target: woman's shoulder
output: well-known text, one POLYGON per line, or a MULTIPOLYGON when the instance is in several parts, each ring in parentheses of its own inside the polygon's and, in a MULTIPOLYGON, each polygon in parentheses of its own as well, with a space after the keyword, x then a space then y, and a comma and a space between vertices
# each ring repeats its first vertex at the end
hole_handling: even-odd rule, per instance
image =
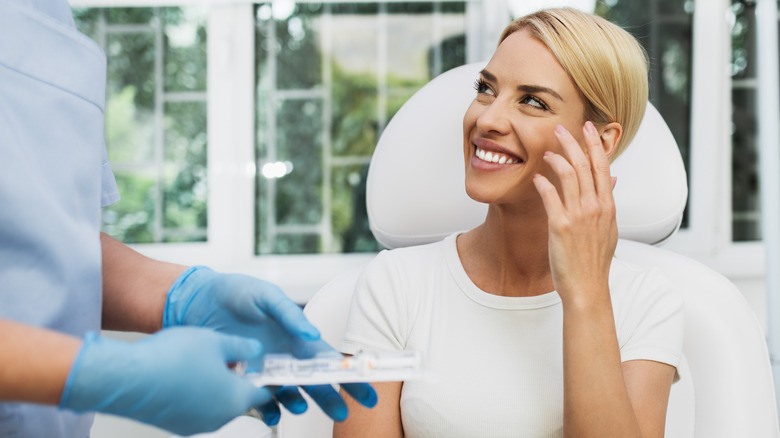
POLYGON ((657 267, 640 265, 614 257, 610 272, 610 291, 616 308, 646 308, 654 304, 663 303, 663 307, 670 308, 681 308, 683 304, 683 297, 678 287, 657 267))
POLYGON ((382 250, 376 257, 375 262, 381 264, 393 264, 407 266, 419 266, 428 264, 435 260, 444 256, 448 252, 455 250, 455 234, 448 236, 441 240, 435 242, 399 248, 382 250))
POLYGON ((617 283, 622 284, 626 283, 647 282, 656 282, 661 283, 668 282, 668 280, 661 270, 655 267, 647 265, 642 265, 631 262, 616 257, 613 258, 610 270, 610 283, 617 283))

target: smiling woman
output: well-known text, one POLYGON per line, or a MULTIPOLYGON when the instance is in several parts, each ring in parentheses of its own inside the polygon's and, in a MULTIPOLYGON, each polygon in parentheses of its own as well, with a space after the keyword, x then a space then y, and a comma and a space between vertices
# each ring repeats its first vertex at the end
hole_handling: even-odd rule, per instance
POLYGON ((383 252, 367 267, 357 285, 341 350, 352 355, 364 350, 415 350, 424 352, 426 371, 436 375, 436 380, 376 383, 380 404, 370 411, 354 406, 351 417, 333 429, 338 437, 375 435, 377 429, 386 437, 447 436, 575 436, 663 437, 669 391, 682 353, 682 299, 660 273, 614 259, 617 231, 609 161, 635 134, 647 103, 647 63, 643 50, 629 34, 603 19, 571 9, 549 9, 518 19, 507 28, 497 49, 477 80, 476 94, 463 119, 463 145, 466 191, 471 198, 489 205, 483 224, 433 244, 383 252))

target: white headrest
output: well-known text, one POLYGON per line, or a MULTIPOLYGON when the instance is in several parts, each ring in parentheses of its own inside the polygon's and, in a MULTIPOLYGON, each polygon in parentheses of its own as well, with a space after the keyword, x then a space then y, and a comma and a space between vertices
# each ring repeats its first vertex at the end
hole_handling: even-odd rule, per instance
MULTIPOLYGON (((457 67, 436 77, 411 97, 390 121, 381 136, 371 161, 367 181, 367 212, 373 234, 382 245, 391 248, 434 242, 456 231, 467 230, 480 224, 485 218, 487 206, 470 199, 465 192, 462 146, 462 118, 475 95, 472 85, 486 63, 480 62, 457 67)), ((616 200, 618 229, 621 238, 653 244, 663 241, 678 229, 687 198, 687 183, 685 169, 674 138, 657 110, 648 103, 644 120, 631 146, 612 164, 612 174, 618 178, 614 195, 616 200)))

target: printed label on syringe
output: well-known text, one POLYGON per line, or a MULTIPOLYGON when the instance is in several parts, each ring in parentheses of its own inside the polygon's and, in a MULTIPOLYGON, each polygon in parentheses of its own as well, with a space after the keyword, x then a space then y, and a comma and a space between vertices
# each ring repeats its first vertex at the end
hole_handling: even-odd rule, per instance
POLYGON ((263 372, 245 374, 256 386, 270 386, 328 384, 359 382, 399 381, 418 379, 422 377, 422 354, 416 351, 397 351, 395 352, 362 352, 352 356, 345 356, 335 353, 328 353, 305 359, 299 359, 287 354, 269 354, 265 356, 263 372))

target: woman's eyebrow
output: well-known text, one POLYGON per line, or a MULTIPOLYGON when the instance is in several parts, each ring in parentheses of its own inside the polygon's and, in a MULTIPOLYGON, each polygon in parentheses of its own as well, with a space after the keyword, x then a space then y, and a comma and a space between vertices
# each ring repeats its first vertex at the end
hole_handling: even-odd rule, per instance
MULTIPOLYGON (((516 88, 525 93, 545 93, 550 95, 558 99, 563 102, 565 102, 563 98, 559 94, 553 90, 547 87, 535 85, 521 85, 516 88)), ((480 73, 484 78, 491 82, 496 82, 496 77, 491 73, 483 69, 480 73)))
POLYGON ((563 98, 557 93, 553 90, 549 88, 541 86, 533 85, 521 85, 516 88, 520 91, 527 93, 545 93, 551 95, 556 98, 563 102, 564 102, 563 98))

